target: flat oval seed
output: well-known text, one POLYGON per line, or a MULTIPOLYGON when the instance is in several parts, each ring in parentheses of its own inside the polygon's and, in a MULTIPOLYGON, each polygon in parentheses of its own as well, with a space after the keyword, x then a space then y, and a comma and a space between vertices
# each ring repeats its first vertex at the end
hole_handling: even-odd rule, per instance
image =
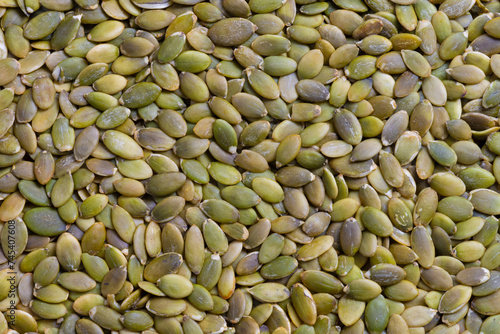
POLYGON ((248 20, 240 18, 232 18, 230 19, 224 19, 219 21, 212 26, 208 31, 208 35, 213 42, 217 45, 222 46, 232 46, 244 43, 245 41, 249 39, 256 29, 256 26, 248 20), (227 34, 228 31, 239 32, 236 34, 227 34))
POLYGON ((113 130, 107 130, 103 135, 103 142, 110 151, 119 156, 123 158, 131 160, 143 158, 143 150, 132 138, 121 132, 113 130))

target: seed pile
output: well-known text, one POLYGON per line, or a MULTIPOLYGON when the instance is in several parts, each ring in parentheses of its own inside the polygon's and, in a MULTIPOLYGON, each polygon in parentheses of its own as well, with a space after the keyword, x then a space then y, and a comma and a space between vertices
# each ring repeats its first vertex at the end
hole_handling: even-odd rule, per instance
POLYGON ((153 333, 275 333, 500 334, 500 237, 498 232, 500 165, 500 1, 469 0, 195 0, 0 0, 0 311, 0 334, 35 332, 46 334, 153 333))

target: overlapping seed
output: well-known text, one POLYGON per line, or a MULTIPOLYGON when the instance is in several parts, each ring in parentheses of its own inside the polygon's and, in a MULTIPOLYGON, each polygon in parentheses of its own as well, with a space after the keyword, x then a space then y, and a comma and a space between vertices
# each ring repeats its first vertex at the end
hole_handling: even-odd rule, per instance
POLYGON ((500 1, 460 0, 146 0, 4 0, 0 6, 0 333, 115 333, 299 333, 433 333, 500 334, 500 244, 498 216, 500 212, 500 141, 498 117, 500 108, 500 1))

